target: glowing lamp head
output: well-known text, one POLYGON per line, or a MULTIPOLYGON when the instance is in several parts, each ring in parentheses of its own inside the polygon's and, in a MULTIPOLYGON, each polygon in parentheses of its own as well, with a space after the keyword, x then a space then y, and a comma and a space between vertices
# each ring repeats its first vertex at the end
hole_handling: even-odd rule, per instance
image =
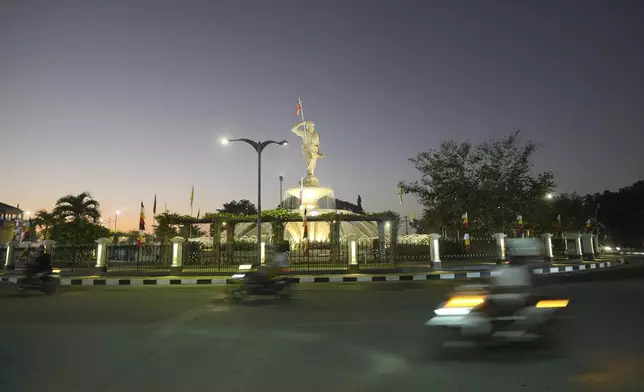
POLYGON ((231 142, 230 141, 229 139, 224 137, 224 139, 223 137, 220 141, 220 143, 223 145, 227 145, 231 142))

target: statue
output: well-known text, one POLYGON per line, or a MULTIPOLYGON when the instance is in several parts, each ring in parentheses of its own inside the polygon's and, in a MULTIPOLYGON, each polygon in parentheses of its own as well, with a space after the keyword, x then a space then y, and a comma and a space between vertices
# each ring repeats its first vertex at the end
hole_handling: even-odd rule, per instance
POLYGON ((304 181, 304 186, 317 186, 320 184, 314 174, 317 162, 318 159, 323 158, 324 155, 320 152, 319 145, 319 136, 315 129, 315 123, 312 121, 302 121, 292 127, 291 131, 302 138, 302 155, 304 156, 307 163, 307 175, 304 181))

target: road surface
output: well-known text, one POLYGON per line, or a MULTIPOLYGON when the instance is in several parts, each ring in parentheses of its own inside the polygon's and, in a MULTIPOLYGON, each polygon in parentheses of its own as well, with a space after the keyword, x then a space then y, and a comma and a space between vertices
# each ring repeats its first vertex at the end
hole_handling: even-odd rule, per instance
POLYGON ((142 391, 425 391, 521 392, 526 391, 644 391, 644 310, 644 279, 622 281, 571 283, 547 286, 547 290, 571 297, 570 343, 566 355, 558 356, 545 352, 498 350, 481 357, 442 362, 428 361, 423 354, 423 323, 449 290, 453 282, 416 282, 327 285, 298 285, 295 299, 285 302, 261 298, 239 306, 225 300, 222 287, 90 287, 66 288, 51 298, 39 295, 18 298, 10 285, 0 285, 0 388, 3 392, 142 391))

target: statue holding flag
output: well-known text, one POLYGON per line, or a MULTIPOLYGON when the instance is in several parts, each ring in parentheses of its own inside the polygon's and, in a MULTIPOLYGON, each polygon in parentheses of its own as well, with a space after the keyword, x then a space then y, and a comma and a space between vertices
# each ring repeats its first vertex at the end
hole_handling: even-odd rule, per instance
POLYGON ((318 186, 319 182, 314 173, 317 164, 317 160, 324 157, 319 148, 319 136, 315 129, 315 123, 312 121, 305 121, 304 118, 301 100, 298 99, 298 103, 296 109, 296 114, 302 116, 302 121, 294 125, 291 130, 295 134, 302 138, 302 155, 304 156, 307 163, 307 175, 304 179, 304 186, 318 186))

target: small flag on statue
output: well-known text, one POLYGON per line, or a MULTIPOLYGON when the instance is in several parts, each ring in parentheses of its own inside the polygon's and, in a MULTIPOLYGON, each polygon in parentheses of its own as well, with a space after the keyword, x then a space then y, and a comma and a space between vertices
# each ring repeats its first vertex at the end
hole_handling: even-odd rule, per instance
POLYGON ((590 233, 591 231, 591 221, 589 218, 586 222, 585 229, 586 229, 586 233, 590 233))
POLYGON ((296 107, 296 115, 299 116, 301 115, 302 111, 302 105, 301 100, 298 96, 298 101, 296 107))
POLYGON ((462 216, 462 218, 463 228, 467 229, 469 225, 468 213, 466 211, 462 216))
POLYGON ((471 244, 470 237, 469 233, 465 233, 464 236, 464 241, 466 250, 469 250, 471 244))
POLYGON ((137 246, 140 247, 143 245, 144 236, 145 228, 145 218, 144 205, 142 201, 141 203, 141 207, 139 225, 139 231, 137 239, 137 246))
POLYGON ((517 222, 521 230, 523 230, 524 226, 524 224, 523 220, 522 215, 518 215, 517 218, 517 222))

